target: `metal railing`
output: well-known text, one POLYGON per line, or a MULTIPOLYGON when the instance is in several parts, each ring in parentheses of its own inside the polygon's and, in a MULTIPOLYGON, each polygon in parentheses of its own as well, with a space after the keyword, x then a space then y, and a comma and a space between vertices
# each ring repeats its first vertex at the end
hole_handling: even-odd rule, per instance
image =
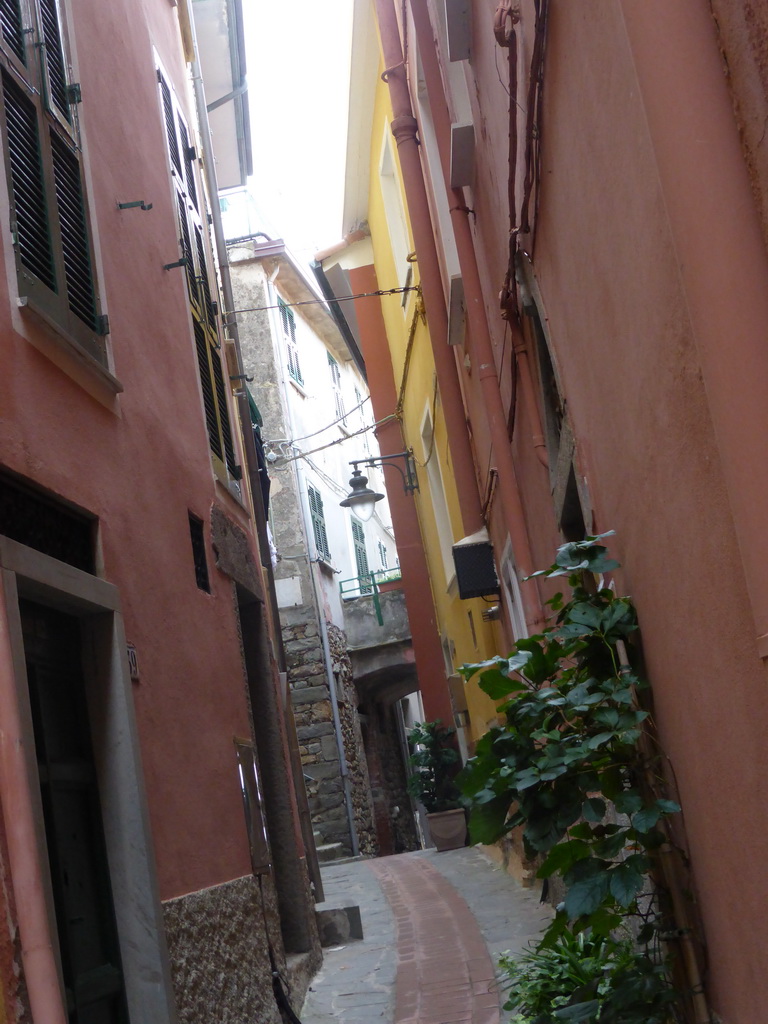
POLYGON ((342 601, 362 596, 372 596, 378 624, 383 627, 383 619, 379 597, 380 588, 383 583, 396 582, 401 579, 401 573, 399 568, 378 570, 340 581, 339 586, 342 601))

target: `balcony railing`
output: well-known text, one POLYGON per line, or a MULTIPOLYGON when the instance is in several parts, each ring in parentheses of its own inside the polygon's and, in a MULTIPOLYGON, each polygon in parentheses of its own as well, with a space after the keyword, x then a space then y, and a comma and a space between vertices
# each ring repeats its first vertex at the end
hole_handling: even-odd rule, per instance
POLYGON ((399 568, 378 570, 340 581, 339 586, 342 600, 349 600, 363 596, 372 596, 378 624, 384 626, 379 595, 382 590, 393 589, 388 584, 397 584, 401 579, 401 573, 399 568))

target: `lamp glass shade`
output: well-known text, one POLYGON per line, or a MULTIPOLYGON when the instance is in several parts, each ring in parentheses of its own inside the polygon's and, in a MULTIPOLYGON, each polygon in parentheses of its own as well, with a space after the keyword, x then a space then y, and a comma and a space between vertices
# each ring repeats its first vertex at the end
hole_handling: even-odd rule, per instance
POLYGON ((349 496, 339 503, 343 507, 349 507, 361 521, 368 521, 373 515, 375 503, 384 498, 383 494, 374 491, 367 486, 367 478, 356 468, 349 482, 351 490, 349 496))
POLYGON ((371 497, 371 498, 360 502, 350 506, 358 519, 364 522, 369 521, 373 515, 375 508, 375 499, 371 497))

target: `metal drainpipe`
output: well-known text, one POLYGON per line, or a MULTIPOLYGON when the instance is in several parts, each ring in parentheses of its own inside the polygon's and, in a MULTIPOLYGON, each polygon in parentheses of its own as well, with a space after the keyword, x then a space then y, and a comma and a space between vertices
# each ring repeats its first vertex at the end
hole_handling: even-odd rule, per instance
MULTIPOLYGON (((314 600, 317 611, 324 665, 328 683, 334 728, 338 751, 341 776, 353 855, 359 856, 359 842, 355 823, 348 763, 346 758, 335 677, 333 671, 327 628, 320 592, 318 587, 313 564, 317 559, 319 553, 315 550, 316 559, 308 560, 308 567, 314 600)), ((306 550, 310 551, 310 538, 314 535, 307 518, 306 511, 309 503, 306 488, 306 481, 302 467, 298 460, 294 463, 299 495, 299 506, 306 550)), ((286 401, 286 405, 289 433, 294 433, 290 404, 286 401)), ((283 368, 283 386, 285 387, 285 369, 283 368)))
MULTIPOLYGON (((286 665, 268 536, 266 511, 263 501, 258 471, 258 461, 247 395, 241 386, 237 401, 237 407, 244 447, 255 521, 266 586, 266 595, 272 627, 270 633, 279 672, 286 673, 286 665)), ((228 254, 218 198, 218 186, 203 83, 191 0, 186 0, 186 12, 193 45, 192 77, 195 102, 200 121, 204 174, 211 201, 211 215, 214 238, 220 271, 222 296, 228 311, 235 307, 228 254)), ((290 787, 293 807, 299 821, 309 829, 309 835, 299 835, 311 877, 315 883, 317 892, 322 893, 322 883, 315 845, 311 838, 311 822, 306 797, 300 798, 295 785, 290 787)), ((234 348, 238 376, 245 374, 236 319, 226 325, 234 348)), ((292 747, 288 726, 285 720, 286 701, 290 702, 290 696, 277 692, 284 713, 283 734, 288 746, 292 747)))
MULTIPOLYGON (((315 576, 314 567, 310 564, 309 568, 318 615, 325 667, 328 680, 335 734, 337 743, 341 776, 349 827, 353 856, 360 856, 359 842, 354 817, 349 769, 344 746, 335 676, 333 670, 326 622, 315 576)), ((304 505, 302 500, 302 516, 304 513, 304 505)))
POLYGON ((430 338, 443 407, 464 531, 468 535, 479 531, 484 524, 473 455, 464 414, 464 403, 454 350, 448 344, 448 320, 445 296, 417 138, 417 123, 413 113, 393 0, 376 0, 375 5, 378 17, 385 67, 384 77, 389 87, 394 117, 391 126, 397 145, 410 219, 417 255, 421 285, 430 331, 430 338))
MULTIPOLYGON (((411 0, 411 8, 436 135, 464 286, 468 326, 467 334, 474 354, 483 395, 485 412, 498 471, 498 484, 508 529, 518 569, 522 576, 530 575, 535 569, 525 521, 525 516, 509 439, 492 344, 488 328, 479 273, 463 190, 453 189, 450 183, 450 155, 447 141, 450 137, 450 121, 435 49, 431 23, 425 0, 411 0)), ((528 626, 536 633, 546 621, 536 583, 530 587, 522 588, 522 597, 528 626)), ((377 0, 377 8, 386 18, 386 27, 380 23, 382 40, 397 32, 397 50, 401 48, 393 0, 377 0)))

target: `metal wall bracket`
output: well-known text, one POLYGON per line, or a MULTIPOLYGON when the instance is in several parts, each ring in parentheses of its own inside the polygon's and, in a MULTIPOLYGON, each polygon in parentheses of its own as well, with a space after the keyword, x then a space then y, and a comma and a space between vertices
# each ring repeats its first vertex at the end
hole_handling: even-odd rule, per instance
POLYGON ((186 267, 188 266, 189 262, 188 258, 185 256, 175 262, 170 263, 163 266, 163 269, 167 271, 177 268, 186 267))
POLYGON ((144 200, 137 201, 134 201, 121 203, 117 203, 118 209, 123 210, 137 208, 147 212, 152 209, 153 205, 152 203, 147 204, 144 200))

